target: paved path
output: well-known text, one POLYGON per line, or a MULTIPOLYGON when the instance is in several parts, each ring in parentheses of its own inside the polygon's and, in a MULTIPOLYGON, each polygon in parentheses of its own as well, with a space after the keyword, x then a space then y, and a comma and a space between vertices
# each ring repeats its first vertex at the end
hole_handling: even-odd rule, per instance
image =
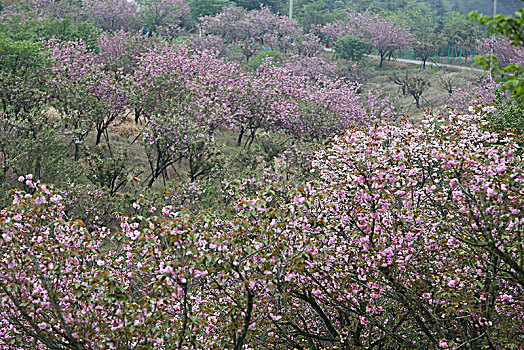
MULTIPOLYGON (((432 66, 452 68, 464 70, 468 70, 481 72, 485 72, 484 70, 479 68, 455 65, 442 63, 437 63, 430 61, 426 61, 426 65, 432 66)), ((411 59, 397 58, 393 57, 392 60, 395 61, 408 63, 422 65, 422 61, 418 60, 411 59)), ((379 58, 378 56, 372 55, 367 55, 365 56, 379 58)))
MULTIPOLYGON (((455 65, 442 63, 437 63, 430 61, 426 61, 426 65, 441 67, 456 68, 454 69, 466 70, 482 72, 486 72, 484 70, 479 68, 455 65)), ((422 65, 423 62, 419 60, 409 59, 399 58, 393 57, 392 60, 395 61, 408 63, 422 65)), ((364 55, 368 57, 379 58, 381 58, 379 56, 375 55, 364 55)), ((331 48, 324 48, 325 52, 326 51, 332 52, 334 50, 331 48)))

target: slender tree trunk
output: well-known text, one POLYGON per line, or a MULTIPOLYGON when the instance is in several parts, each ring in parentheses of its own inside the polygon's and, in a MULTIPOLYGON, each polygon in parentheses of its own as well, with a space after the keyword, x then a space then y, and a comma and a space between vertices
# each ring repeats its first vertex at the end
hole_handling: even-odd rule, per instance
POLYGON ((34 172, 36 179, 40 179, 41 177, 41 156, 37 157, 35 167, 35 172, 34 172))
POLYGON ((7 162, 8 164, 8 156, 6 151, 4 150, 6 149, 2 149, 2 153, 3 157, 2 162, 2 167, 3 175, 2 180, 5 180, 7 175, 8 169, 7 162))
POLYGON ((99 144, 100 144, 102 135, 103 135, 104 129, 102 128, 98 128, 97 131, 96 139, 95 144, 95 146, 99 144))
POLYGON ((244 321, 243 326, 239 335, 235 342, 234 346, 234 350, 242 350, 249 328, 253 308, 254 300, 254 293, 246 288, 247 299, 246 306, 244 321))
POLYGON ((241 127, 239 135, 237 141, 237 146, 239 146, 239 148, 242 144, 242 140, 244 133, 245 132, 244 127, 241 127))
POLYGON ((80 146, 79 144, 75 142, 75 161, 78 161, 80 158, 80 146))
POLYGON ((136 108, 134 109, 135 117, 135 124, 137 124, 138 126, 140 118, 141 114, 139 110, 136 108))
POLYGON ((148 188, 151 188, 154 183, 155 182, 157 177, 158 177, 158 173, 157 175, 155 171, 154 173, 151 174, 151 178, 149 182, 148 183, 148 188))

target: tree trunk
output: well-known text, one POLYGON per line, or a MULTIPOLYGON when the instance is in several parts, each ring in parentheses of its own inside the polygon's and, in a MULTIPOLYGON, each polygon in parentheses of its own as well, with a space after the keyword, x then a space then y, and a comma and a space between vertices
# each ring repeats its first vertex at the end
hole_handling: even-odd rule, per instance
POLYGON ((156 179, 158 176, 157 174, 153 173, 152 172, 151 177, 150 181, 149 181, 147 186, 149 187, 147 188, 151 188, 153 184, 156 180, 156 179))
POLYGON ((79 144, 75 142, 75 161, 78 161, 80 157, 80 146, 79 144))
POLYGON ((242 144, 242 140, 244 133, 245 132, 244 127, 241 127, 239 135, 237 141, 237 146, 239 146, 239 148, 242 144))
POLYGON ((97 128, 97 133, 96 137, 95 146, 99 144, 101 142, 101 138, 104 130, 100 128, 98 130, 97 128))

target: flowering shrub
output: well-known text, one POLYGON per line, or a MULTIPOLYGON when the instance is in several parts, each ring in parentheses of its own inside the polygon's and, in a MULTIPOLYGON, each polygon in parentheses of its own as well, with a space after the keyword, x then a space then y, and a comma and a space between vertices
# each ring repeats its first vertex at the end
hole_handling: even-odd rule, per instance
MULTIPOLYGON (((326 224, 324 231, 315 244, 317 254, 304 273, 303 280, 290 289, 309 307, 311 313, 323 321, 322 331, 314 333, 335 342, 372 347, 381 344, 401 344, 405 347, 430 347, 491 346, 500 348, 521 343, 522 323, 518 314, 522 313, 524 280, 522 261, 522 184, 524 179, 522 158, 517 153, 519 147, 509 138, 485 131, 480 115, 455 115, 447 119, 427 118, 419 128, 404 122, 396 126, 379 124, 367 130, 355 129, 338 138, 324 151, 318 153, 313 165, 321 178, 311 191, 323 196, 315 202, 313 215, 326 224)), ((304 316, 305 308, 300 308, 296 311, 304 316)), ((299 326, 303 333, 310 333, 299 326)))
POLYGON ((413 39, 406 27, 401 24, 394 18, 384 18, 370 13, 367 11, 363 13, 348 12, 349 21, 352 22, 357 34, 360 34, 362 38, 375 49, 380 57, 380 61, 379 68, 381 68, 385 57, 395 50, 408 47, 410 43, 413 39))
POLYGON ((114 32, 122 29, 129 30, 137 30, 138 26, 137 13, 138 7, 136 3, 123 0, 82 0, 82 11, 86 16, 90 20, 96 23, 97 27, 101 28, 106 31, 110 31, 114 32))
POLYGON ((96 130, 95 145, 99 144, 105 135, 106 143, 110 141, 106 130, 111 126, 119 123, 125 118, 128 104, 128 96, 122 82, 113 71, 107 71, 103 69, 103 64, 97 61, 95 52, 89 49, 81 42, 63 42, 52 39, 48 44, 49 53, 54 62, 52 69, 52 78, 50 82, 54 105, 58 111, 62 113, 67 132, 72 134, 73 141, 77 147, 75 159, 79 158, 79 145, 84 142, 92 130, 96 130))
POLYGON ((502 68, 506 67, 511 64, 522 65, 524 64, 524 50, 521 46, 515 45, 508 39, 506 37, 498 35, 495 40, 492 38, 478 40, 478 49, 479 55, 488 56, 492 54, 496 57, 499 67, 502 68))
MULTIPOLYGON (((185 1, 141 1, 135 18, 147 26, 140 36, 116 30, 134 24, 136 4, 118 0, 108 2, 85 0, 75 11, 89 11, 113 33, 100 35, 96 48, 78 41, 50 40, 41 56, 41 46, 9 37, 0 42, 1 69, 0 155, 2 191, 20 177, 10 205, 0 211, 0 349, 318 349, 393 348, 436 349, 518 348, 524 341, 523 167, 521 143, 510 132, 498 133, 487 121, 500 117, 499 129, 519 116, 518 104, 504 111, 483 103, 497 97, 490 84, 472 95, 460 91, 451 98, 457 108, 444 118, 427 117, 417 126, 396 118, 392 101, 373 88, 363 95, 358 92, 366 74, 353 65, 344 79, 333 78, 336 66, 313 55, 321 48, 319 36, 298 31, 293 21, 271 14, 266 7, 249 13, 239 8, 202 20, 203 40, 191 49, 184 44, 177 46, 143 35, 152 30, 169 37, 190 25, 185 1), (267 59, 251 71, 207 51, 203 42, 215 42, 212 51, 236 41, 247 61, 264 45, 282 51, 299 51, 282 67, 267 59), (106 6, 127 9, 110 23, 106 6), (113 128, 123 124, 133 130, 133 141, 113 128), (153 185, 162 177, 166 180, 162 191, 153 185), (135 125, 125 117, 134 111, 135 125), (58 188, 40 183, 51 180, 58 188), (88 140, 98 147, 86 148, 88 140), (315 145, 330 138, 323 147, 315 145)), ((349 14, 352 24, 337 23, 318 33, 333 39, 337 31, 359 27, 365 40, 375 41, 381 56, 408 43, 410 37, 398 23, 368 14, 349 14)), ((29 2, 49 15, 70 7, 62 1, 41 0, 29 2)), ((2 14, 0 26, 26 21, 22 12, 12 20, 2 14)))
POLYGON ((95 348, 117 349, 128 348, 173 348, 177 344, 186 348, 188 343, 196 343, 193 323, 202 323, 188 313, 187 277, 199 274, 187 264, 194 258, 184 253, 187 245, 178 240, 177 246, 184 250, 175 253, 178 249, 173 246, 169 254, 164 254, 173 235, 179 237, 185 230, 183 220, 172 219, 173 226, 165 236, 153 218, 146 228, 139 227, 140 217, 122 221, 122 233, 111 237, 113 244, 109 250, 104 247, 109 232, 103 228, 89 232, 81 221, 65 220, 60 196, 47 186, 35 184, 27 179, 28 184, 35 188, 34 195, 17 192, 12 206, 3 210, 0 224, 2 231, 0 278, 2 282, 0 311, 2 315, 0 348, 59 348, 65 345, 78 349, 95 348), (193 338, 179 341, 191 329, 193 338), (181 260, 177 267, 173 257, 177 254, 181 260), (186 315, 180 318, 174 314, 186 315))
POLYGON ((288 54, 284 62, 283 67, 289 70, 295 75, 302 76, 306 76, 315 79, 322 76, 333 76, 337 68, 337 64, 332 62, 327 62, 324 58, 315 56, 313 57, 302 56, 294 54, 288 54))
POLYGON ((452 109, 453 113, 467 113, 469 109, 476 106, 481 108, 494 105, 499 104, 503 107, 510 102, 510 98, 509 94, 501 91, 502 85, 499 83, 479 80, 478 85, 475 85, 470 83, 463 89, 459 88, 455 90, 448 99, 447 105, 452 109))
POLYGON ((207 212, 190 214, 170 208, 144 208, 143 214, 121 219, 121 231, 114 234, 103 228, 87 230, 82 222, 65 219, 61 197, 51 188, 21 177, 31 194, 16 191, 13 205, 1 211, 0 310, 2 314, 1 346, 28 348, 58 347, 64 344, 77 348, 271 348, 288 349, 314 347, 339 349, 392 347, 417 348, 517 348, 522 342, 524 273, 522 252, 523 160, 513 139, 485 130, 481 115, 454 115, 448 118, 426 118, 421 125, 379 123, 366 128, 352 128, 314 156, 313 170, 318 179, 287 193, 278 186, 269 186, 253 198, 242 193, 242 184, 234 181, 228 189, 238 200, 222 218, 207 212))

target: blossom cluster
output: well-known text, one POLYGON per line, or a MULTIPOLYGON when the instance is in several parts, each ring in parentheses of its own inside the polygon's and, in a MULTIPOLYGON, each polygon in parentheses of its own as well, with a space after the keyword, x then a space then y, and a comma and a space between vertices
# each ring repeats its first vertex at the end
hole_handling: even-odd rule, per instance
POLYGON ((483 116, 476 114, 435 118, 428 115, 418 127, 406 122, 391 124, 380 122, 367 127, 353 127, 317 152, 311 168, 317 179, 288 191, 271 183, 256 196, 250 196, 233 183, 229 189, 237 199, 226 216, 205 212, 191 213, 168 206, 121 219, 120 230, 112 232, 104 228, 88 230, 82 222, 65 217, 62 197, 51 187, 39 184, 29 175, 22 178, 32 193, 17 191, 12 205, 1 212, 0 260, 2 332, 0 347, 39 348, 62 346, 118 348, 275 348, 290 349, 310 346, 338 349, 385 346, 458 349, 465 346, 503 348, 522 344, 524 272, 522 265, 522 221, 524 177, 522 151, 510 136, 502 136, 485 128, 483 116))

